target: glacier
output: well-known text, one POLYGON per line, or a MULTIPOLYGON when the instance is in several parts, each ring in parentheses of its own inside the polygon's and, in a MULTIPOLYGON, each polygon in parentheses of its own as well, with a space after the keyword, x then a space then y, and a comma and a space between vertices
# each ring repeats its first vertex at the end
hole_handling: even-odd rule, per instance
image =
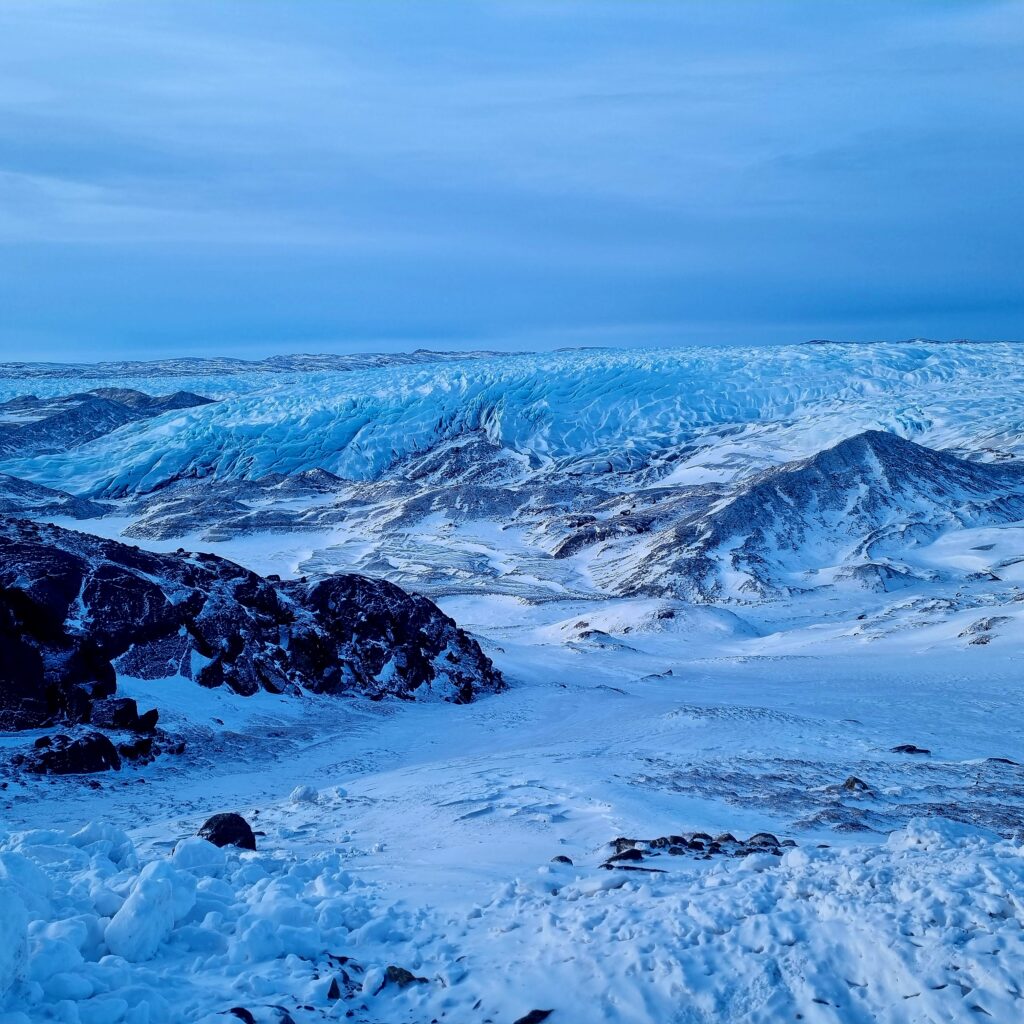
MULTIPOLYGON (((981 458, 990 450, 1019 451, 1022 430, 1010 399, 1023 384, 1019 349, 1011 344, 915 344, 805 345, 771 349, 688 349, 649 351, 576 351, 453 359, 425 366, 390 365, 342 372, 268 373, 248 371, 177 377, 175 386, 217 398, 215 405, 173 413, 115 431, 83 456, 17 460, 4 464, 13 475, 95 497, 109 497, 150 490, 182 477, 254 478, 272 472, 293 473, 317 467, 356 481, 378 479, 401 459, 469 431, 482 430, 493 442, 529 457, 532 471, 596 475, 670 465, 679 483, 694 479, 698 470, 721 477, 743 468, 804 457, 863 430, 886 430, 940 449, 964 449, 981 458), (700 452, 715 448, 710 463, 700 452)), ((158 363, 148 373, 95 380, 96 384, 156 391, 163 385, 158 363)), ((66 377, 30 378, 33 394, 66 393, 66 377)), ((25 392, 26 378, 0 375, 0 401, 25 392)))

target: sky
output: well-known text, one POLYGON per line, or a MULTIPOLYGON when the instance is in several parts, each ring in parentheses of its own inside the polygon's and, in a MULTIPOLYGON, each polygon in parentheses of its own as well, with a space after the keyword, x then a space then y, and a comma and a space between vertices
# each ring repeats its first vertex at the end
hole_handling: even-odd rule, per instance
POLYGON ((436 348, 543 349, 569 345, 776 344, 815 338, 1023 338, 1024 2, 906 0, 670 0, 474 2, 363 0, 5 0, 0 7, 0 358, 25 360, 436 348))

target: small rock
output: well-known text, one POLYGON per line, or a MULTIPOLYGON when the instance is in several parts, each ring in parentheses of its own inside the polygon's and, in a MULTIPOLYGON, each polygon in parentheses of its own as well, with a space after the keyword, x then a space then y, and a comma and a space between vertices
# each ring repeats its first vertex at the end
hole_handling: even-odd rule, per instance
POLYGON ((924 748, 920 748, 913 744, 901 744, 891 748, 891 752, 896 753, 919 755, 929 755, 931 750, 924 748))
POLYGON ((156 729, 159 718, 159 713, 158 709, 154 708, 144 713, 139 715, 135 728, 137 732, 147 733, 152 732, 156 729))
POLYGON ((540 1024, 548 1018, 555 1011, 549 1010, 534 1009, 525 1015, 517 1019, 513 1024, 540 1024))
POLYGON ((52 739, 48 736, 41 736, 36 739, 33 744, 34 748, 39 749, 50 747, 52 744, 52 739))
POLYGON ((573 866, 573 861, 568 856, 562 855, 558 855, 552 858, 551 863, 560 864, 569 866, 573 866))
POLYGON ((427 983, 429 979, 416 976, 406 969, 402 967, 394 965, 389 965, 385 971, 385 976, 377 992, 381 991, 387 984, 392 984, 402 988, 408 987, 409 985, 427 983))
POLYGON ((255 836, 249 824, 244 818, 235 813, 220 813, 209 818, 199 830, 197 835, 220 847, 231 845, 248 850, 256 850, 255 836))
POLYGON ((870 792, 870 788, 864 781, 857 777, 850 775, 842 784, 842 789, 851 792, 870 792))
POLYGON ((632 849, 636 847, 639 840, 622 837, 618 837, 609 844, 613 847, 616 853, 620 853, 628 849, 632 849))
POLYGON ((747 841, 748 845, 760 847, 778 847, 779 843, 778 839, 772 834, 765 832, 760 832, 750 837, 747 841))

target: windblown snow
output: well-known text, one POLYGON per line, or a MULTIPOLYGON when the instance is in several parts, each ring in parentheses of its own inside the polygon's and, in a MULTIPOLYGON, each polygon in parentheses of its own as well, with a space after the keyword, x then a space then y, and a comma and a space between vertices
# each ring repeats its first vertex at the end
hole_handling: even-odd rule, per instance
POLYGON ((0 1023, 397 1022, 768 1024, 927 1024, 1024 1020, 1024 704, 1020 672, 1024 611, 1024 349, 1011 344, 921 342, 752 349, 327 357, 64 366, 0 365, 0 512, 163 552, 213 552, 294 592, 340 572, 378 578, 430 599, 476 641, 506 681, 464 704, 404 702, 375 662, 380 692, 331 695, 305 685, 241 694, 199 685, 187 673, 134 675, 118 660, 117 693, 152 708, 186 752, 87 776, 31 776, 10 759, 62 726, 0 734, 0 1023), (214 846, 195 833, 216 812, 240 813, 256 832, 256 851, 214 846))

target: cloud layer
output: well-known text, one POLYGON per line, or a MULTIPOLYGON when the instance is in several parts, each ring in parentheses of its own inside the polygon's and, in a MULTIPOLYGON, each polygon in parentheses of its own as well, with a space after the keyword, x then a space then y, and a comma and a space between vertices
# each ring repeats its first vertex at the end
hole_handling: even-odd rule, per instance
POLYGON ((579 343, 776 342, 812 337, 1021 337, 1020 241, 1024 220, 1018 182, 1024 149, 1024 5, 1014 3, 612 2, 461 3, 199 2, 103 3, 9 0, 0 8, 0 351, 13 358, 407 347, 418 344, 540 347, 579 343))

